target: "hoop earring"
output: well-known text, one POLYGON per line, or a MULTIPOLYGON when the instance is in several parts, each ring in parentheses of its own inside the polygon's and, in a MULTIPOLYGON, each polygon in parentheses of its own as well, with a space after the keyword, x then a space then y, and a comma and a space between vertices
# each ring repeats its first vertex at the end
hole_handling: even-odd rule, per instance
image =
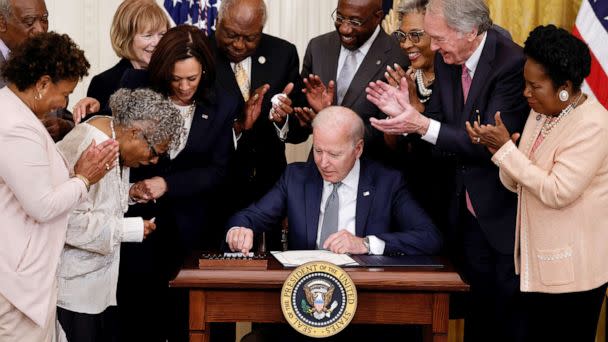
POLYGON ((560 100, 563 102, 566 102, 569 98, 569 93, 564 89, 560 91, 558 95, 560 100))

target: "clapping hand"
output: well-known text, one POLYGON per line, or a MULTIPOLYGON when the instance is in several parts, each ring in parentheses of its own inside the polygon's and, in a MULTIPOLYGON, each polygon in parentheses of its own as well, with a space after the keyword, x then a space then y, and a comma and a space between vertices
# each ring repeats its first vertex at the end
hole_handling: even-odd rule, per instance
POLYGON ((326 86, 318 75, 310 74, 308 78, 304 78, 303 80, 305 87, 301 90, 305 95, 309 105, 316 114, 323 109, 332 105, 335 92, 335 82, 330 80, 327 86, 326 86))
POLYGON ((282 93, 277 95, 278 103, 274 104, 274 96, 273 99, 272 108, 269 116, 270 120, 278 124, 282 124, 285 122, 287 115, 293 113, 292 102, 288 96, 294 88, 294 84, 290 82, 284 89, 282 93))
POLYGON ((484 124, 483 125, 476 121, 472 125, 467 121, 465 124, 466 130, 472 143, 475 144, 481 144, 487 147, 489 151, 493 154, 501 147, 511 139, 514 143, 519 139, 520 135, 519 133, 510 134, 503 122, 499 111, 497 111, 495 115, 495 121, 496 125, 484 124))

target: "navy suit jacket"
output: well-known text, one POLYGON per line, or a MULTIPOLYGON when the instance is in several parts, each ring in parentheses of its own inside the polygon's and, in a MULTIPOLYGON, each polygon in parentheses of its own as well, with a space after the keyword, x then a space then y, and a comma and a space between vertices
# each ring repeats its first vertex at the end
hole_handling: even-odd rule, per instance
MULTIPOLYGON (((412 255, 437 253, 441 245, 441 238, 438 231, 426 214, 409 195, 399 171, 387 169, 376 162, 361 159, 360 175, 357 196, 355 227, 356 235, 360 237, 374 235, 386 243, 384 253, 400 252, 412 255)), ((314 162, 310 161, 306 163, 295 163, 288 165, 278 183, 263 197, 257 202, 233 216, 229 221, 228 227, 239 226, 251 228, 257 233, 268 230, 287 215, 289 227, 288 232, 289 249, 315 250, 319 219, 321 198, 323 189, 323 181, 314 162)))
POLYGON ((115 91, 119 89, 121 79, 126 70, 134 69, 131 63, 128 59, 123 58, 115 65, 111 68, 97 75, 92 78, 87 91, 87 96, 97 99, 100 103, 100 113, 94 115, 103 114, 109 115, 110 111, 108 107, 108 102, 110 97, 115 91))
MULTIPOLYGON (((302 85, 302 80, 299 74, 299 60, 297 51, 294 45, 282 39, 265 34, 262 34, 259 46, 251 57, 251 91, 267 83, 270 87, 264 98, 261 109, 261 114, 251 129, 243 132, 238 142, 237 148, 230 161, 229 170, 228 185, 231 189, 226 192, 223 206, 228 212, 226 219, 239 210, 245 207, 265 194, 278 180, 287 164, 285 154, 285 143, 278 137, 273 122, 269 119, 268 115, 272 105, 270 100, 276 94, 280 94, 288 83, 293 82, 295 86, 289 96, 295 106, 304 106, 305 98, 301 91, 302 85), (238 199, 234 196, 235 191, 239 193, 238 199)), ((218 88, 227 92, 240 101, 243 108, 245 104, 228 57, 217 48, 217 43, 213 41, 215 56, 218 88)), ((311 132, 308 128, 302 128, 295 117, 290 117, 289 122, 289 132, 287 136, 287 142, 298 143, 305 141, 311 132)))
POLYGON ((525 60, 522 48, 494 29, 490 29, 475 73, 466 103, 463 96, 461 78, 461 65, 447 65, 440 54, 436 53, 435 66, 436 81, 434 91, 426 108, 426 115, 441 122, 441 127, 436 146, 451 154, 456 160, 455 185, 450 213, 450 226, 458 227, 465 187, 468 192, 480 225, 491 245, 503 254, 513 254, 517 197, 503 186, 499 180, 498 169, 491 161, 491 155, 484 146, 471 143, 464 126, 466 121, 473 123, 479 114, 482 124, 495 124, 494 115, 500 110, 502 119, 510 132, 522 132, 529 110, 527 102, 523 96, 524 83, 523 68, 525 60))
MULTIPOLYGON (((397 63, 405 69, 410 65, 409 60, 397 43, 380 26, 380 32, 367 53, 354 76, 345 95, 341 105, 349 108, 356 112, 364 121, 366 129, 364 156, 388 162, 392 156, 384 143, 383 133, 372 128, 369 121, 370 117, 381 118, 387 117, 376 106, 367 100, 365 90, 370 81, 385 80, 384 76, 387 66, 397 63)), ((331 80, 336 81, 338 64, 341 47, 341 42, 338 34, 335 30, 314 38, 309 42, 303 62, 301 75, 306 78, 310 73, 318 75, 326 85, 331 80)), ((333 103, 336 104, 337 98, 335 93, 333 103)))
MULTIPOLYGON (((223 92, 219 92, 213 101, 198 101, 196 107, 185 147, 175 159, 171 160, 165 156, 155 165, 131 169, 131 181, 134 182, 156 176, 162 176, 167 184, 167 193, 155 203, 131 206, 127 216, 159 217, 159 213, 170 215, 177 226, 182 245, 187 249, 210 247, 216 248, 220 247, 223 231, 220 226, 215 235, 216 241, 209 245, 204 239, 212 239, 213 234, 210 230, 210 220, 214 214, 210 204, 214 201, 215 193, 224 180, 227 166, 232 150, 232 120, 235 112, 241 109, 237 100, 223 92)), ((148 85, 148 72, 143 70, 127 70, 121 82, 121 86, 129 88, 144 87, 148 85)), ((160 226, 158 219, 156 226, 160 226)))

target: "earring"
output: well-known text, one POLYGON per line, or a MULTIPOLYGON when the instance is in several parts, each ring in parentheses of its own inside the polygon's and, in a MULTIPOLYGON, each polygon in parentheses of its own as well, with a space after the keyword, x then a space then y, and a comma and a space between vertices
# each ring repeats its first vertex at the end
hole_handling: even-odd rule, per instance
POLYGON ((566 102, 569 98, 569 93, 564 89, 560 91, 558 95, 560 100, 563 102, 566 102))
POLYGON ((42 99, 42 95, 39 91, 37 94, 37 95, 34 96, 34 99, 36 100, 40 100, 42 99))

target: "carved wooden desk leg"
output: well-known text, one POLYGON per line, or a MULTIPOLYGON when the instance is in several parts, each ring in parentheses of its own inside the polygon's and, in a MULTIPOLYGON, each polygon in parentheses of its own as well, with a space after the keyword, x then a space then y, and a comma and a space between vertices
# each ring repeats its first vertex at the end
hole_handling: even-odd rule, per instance
POLYGON ((210 342, 210 337, 209 325, 206 321, 206 294, 204 290, 196 289, 190 289, 189 294, 189 338, 190 342, 210 342))
POLYGON ((423 338, 425 342, 448 342, 449 318, 449 295, 445 293, 435 293, 433 296, 433 310, 432 325, 425 325, 423 328, 423 338))

